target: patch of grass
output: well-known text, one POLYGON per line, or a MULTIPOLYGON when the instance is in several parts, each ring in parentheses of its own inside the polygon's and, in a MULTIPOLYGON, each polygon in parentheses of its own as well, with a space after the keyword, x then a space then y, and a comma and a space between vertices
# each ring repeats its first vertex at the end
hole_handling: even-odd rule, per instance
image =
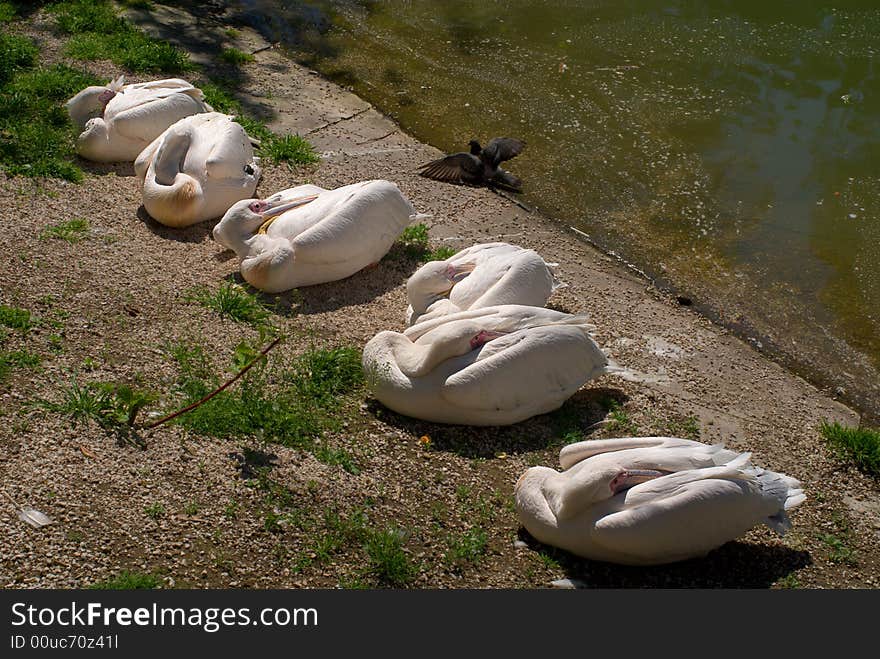
POLYGON ((23 309, 0 304, 0 325, 19 331, 23 333, 31 329, 35 323, 32 321, 30 311, 23 309))
POLYGON ((92 584, 87 588, 97 590, 130 590, 153 589, 158 588, 161 584, 160 578, 154 574, 137 572, 124 571, 119 574, 104 581, 92 584))
POLYGON ((147 404, 155 400, 155 396, 147 392, 135 389, 128 385, 119 385, 111 383, 89 383, 82 386, 74 379, 63 393, 61 402, 38 401, 38 405, 52 412, 71 417, 75 422, 93 420, 106 429, 132 427, 140 410, 147 404))
POLYGON ((238 38, 240 33, 237 29, 233 28, 229 28, 225 30, 224 29, 224 33, 227 38, 234 39, 238 38))
POLYGON ((422 222, 406 227, 396 242, 396 244, 404 256, 411 259, 425 262, 439 260, 446 260, 458 251, 450 247, 444 246, 431 250, 427 226, 422 222))
POLYGON ((467 564, 477 564, 485 553, 487 546, 487 536, 485 530, 480 527, 475 527, 464 532, 461 536, 453 537, 448 540, 448 548, 444 556, 444 561, 455 568, 460 569, 467 564))
POLYGON ((89 229, 89 223, 87 219, 81 218, 77 218, 68 221, 52 225, 41 233, 41 239, 61 239, 70 243, 74 243, 78 242, 84 238, 89 229))
POLYGON ((537 553, 538 558, 543 565, 548 569, 554 571, 558 571, 562 569, 555 550, 551 549, 540 549, 537 553))
POLYGON ((150 0, 117 0, 117 3, 124 7, 135 9, 139 9, 150 10, 154 9, 154 3, 150 0))
POLYGON ((199 510, 199 504, 195 501, 190 501, 183 507, 183 512, 188 515, 193 515, 197 514, 199 510))
POLYGON ((459 251, 454 248, 446 246, 441 246, 429 252, 426 259, 428 261, 439 261, 448 259, 459 251))
POLYGON ((222 50, 219 56, 220 61, 233 66, 238 66, 247 63, 253 62, 256 58, 252 54, 245 52, 233 47, 227 47, 222 50))
POLYGON ((182 73, 195 68, 187 53, 165 41, 148 36, 118 14, 115 8, 106 0, 67 0, 55 4, 52 8, 59 30, 71 36, 65 47, 65 53, 74 59, 87 60, 109 59, 118 65, 135 72, 151 72, 182 73))
POLYGON ((368 560, 367 574, 373 577, 380 585, 399 588, 409 585, 415 578, 418 572, 417 568, 403 549, 403 542, 404 532, 396 527, 388 527, 383 530, 372 532, 364 545, 368 560))
POLYGON ((846 544, 845 540, 833 534, 822 534, 818 537, 827 547, 829 551, 828 556, 829 560, 834 563, 845 563, 851 565, 857 564, 855 557, 855 551, 846 544))
POLYGON ((349 346, 327 349, 318 349, 306 351, 298 358, 294 368, 289 375, 299 397, 311 399, 322 405, 333 405, 336 396, 352 391, 363 384, 364 380, 360 351, 356 348, 349 346))
POLYGON ((74 139, 77 132, 70 120, 62 103, 84 87, 100 83, 94 75, 59 64, 50 67, 20 70, 5 84, 0 84, 0 132, 4 136, 0 141, 0 164, 8 174, 15 175, 55 177, 75 182, 82 180, 82 171, 71 161, 74 155, 74 139))
POLYGON ((609 405, 609 422, 605 427, 607 431, 623 435, 634 436, 638 434, 638 427, 630 418, 626 410, 620 404, 615 401, 611 401, 609 405))
POLYGON ((8 2, 0 2, 0 23, 4 23, 9 22, 15 19, 17 14, 16 8, 12 3, 8 2))
POLYGON ((397 243, 402 246, 404 253, 411 258, 416 259, 422 258, 429 250, 429 244, 428 229, 426 225, 422 223, 406 226, 397 241, 397 243))
POLYGON ((98 33, 107 35, 122 32, 130 29, 124 19, 120 17, 110 3, 105 0, 61 0, 50 7, 50 11, 55 14, 56 24, 60 31, 67 34, 98 33))
POLYGON ((841 460, 850 462, 866 473, 876 476, 880 475, 880 430, 861 428, 846 427, 837 422, 831 423, 823 422, 820 428, 822 435, 841 460))
POLYGON ((257 297, 235 283, 224 282, 216 292, 211 292, 204 288, 196 290, 189 298, 207 308, 238 322, 243 322, 255 325, 263 325, 268 318, 270 314, 257 297))
POLYGON ((785 589, 797 589, 801 587, 801 585, 797 577, 793 572, 779 579, 776 583, 780 588, 785 589))
MULTIPOLYGON (((204 404, 174 420, 198 433, 224 438, 252 437, 310 451, 322 462, 339 466, 351 473, 357 473, 356 461, 346 450, 330 445, 322 433, 340 428, 340 407, 352 393, 362 386, 363 380, 358 349, 349 347, 327 349, 312 349, 285 363, 261 361, 234 386, 220 393, 204 404)), ((172 348, 172 354, 181 368, 177 389, 186 397, 182 404, 189 404, 200 399, 219 385, 221 379, 211 374, 203 352, 197 348, 179 345, 172 348)), ((246 363, 255 352, 254 348, 240 344, 233 359, 235 365, 246 363)))
POLYGON ((261 153, 276 163, 285 162, 297 164, 311 164, 317 162, 319 158, 311 144, 301 136, 288 134, 281 137, 270 137, 261 147, 261 153))
POLYGON ((145 513, 152 519, 156 520, 164 516, 166 512, 165 508, 163 504, 159 502, 155 502, 145 507, 145 513))
POLYGON ((12 80, 18 70, 34 67, 40 50, 29 38, 12 34, 0 33, 0 85, 12 80))
POLYGON ((12 369, 19 368, 34 368, 38 366, 41 360, 39 355, 23 350, 15 351, 0 351, 0 382, 4 379, 12 369))

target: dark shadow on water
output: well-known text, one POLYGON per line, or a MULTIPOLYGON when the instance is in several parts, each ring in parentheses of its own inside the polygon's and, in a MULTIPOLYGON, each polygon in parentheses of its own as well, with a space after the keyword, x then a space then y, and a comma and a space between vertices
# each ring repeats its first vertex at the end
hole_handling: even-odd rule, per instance
POLYGON ((556 411, 534 417, 513 425, 484 427, 430 423, 395 413, 373 398, 367 399, 367 409, 380 421, 416 436, 428 435, 434 450, 448 452, 467 458, 493 458, 500 453, 516 454, 562 447, 566 443, 586 439, 595 430, 594 426, 605 418, 612 400, 622 405, 627 399, 625 393, 618 389, 597 387, 581 389, 556 411))
POLYGON ((154 220, 147 212, 144 206, 140 205, 137 211, 137 218, 142 221, 151 232, 162 238, 184 243, 201 243, 212 239, 212 232, 215 221, 209 221, 203 222, 183 228, 176 228, 168 227, 154 220))
POLYGON ((729 542, 704 557, 667 565, 644 567, 624 566, 581 558, 562 550, 539 543, 524 528, 519 529, 519 538, 528 544, 529 548, 557 562, 568 578, 580 581, 590 588, 769 588, 781 578, 812 563, 809 552, 776 545, 768 545, 739 541, 729 542))

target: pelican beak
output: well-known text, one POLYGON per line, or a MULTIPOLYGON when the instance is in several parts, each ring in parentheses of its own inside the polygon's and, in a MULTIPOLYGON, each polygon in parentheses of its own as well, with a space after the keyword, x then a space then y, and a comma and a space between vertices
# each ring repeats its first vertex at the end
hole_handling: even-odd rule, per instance
POLYGON ((474 350, 488 342, 504 335, 504 333, 502 332, 487 330, 482 330, 470 340, 470 344, 471 350, 474 350))
POLYGON ((286 199, 282 198, 278 199, 270 198, 257 203, 259 210, 254 211, 266 219, 258 230, 258 234, 265 234, 270 226, 280 215, 289 210, 306 204, 311 202, 318 198, 319 194, 314 194, 286 199))
POLYGON ((446 276, 452 283, 458 283, 467 277, 475 268, 477 264, 471 262, 454 265, 447 266, 446 276))

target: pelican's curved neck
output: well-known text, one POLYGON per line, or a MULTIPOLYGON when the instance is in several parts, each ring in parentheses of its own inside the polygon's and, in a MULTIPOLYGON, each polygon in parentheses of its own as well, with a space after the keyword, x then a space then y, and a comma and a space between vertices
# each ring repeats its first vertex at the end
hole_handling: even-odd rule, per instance
POLYGON ((191 141, 189 133, 169 132, 170 133, 163 142, 155 156, 154 167, 156 182, 162 185, 172 185, 178 173, 183 172, 184 161, 191 141))

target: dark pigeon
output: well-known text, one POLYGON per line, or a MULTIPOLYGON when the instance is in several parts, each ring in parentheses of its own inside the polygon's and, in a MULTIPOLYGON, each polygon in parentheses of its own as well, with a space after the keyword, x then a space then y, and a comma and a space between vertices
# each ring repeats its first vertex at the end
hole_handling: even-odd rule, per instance
POLYGON ((500 163, 515 157, 523 150, 525 143, 517 138, 497 137, 490 140, 484 149, 476 140, 470 141, 470 152, 462 152, 451 154, 419 167, 422 176, 445 182, 492 186, 499 185, 517 189, 521 188, 522 183, 520 179, 500 167, 500 163))

